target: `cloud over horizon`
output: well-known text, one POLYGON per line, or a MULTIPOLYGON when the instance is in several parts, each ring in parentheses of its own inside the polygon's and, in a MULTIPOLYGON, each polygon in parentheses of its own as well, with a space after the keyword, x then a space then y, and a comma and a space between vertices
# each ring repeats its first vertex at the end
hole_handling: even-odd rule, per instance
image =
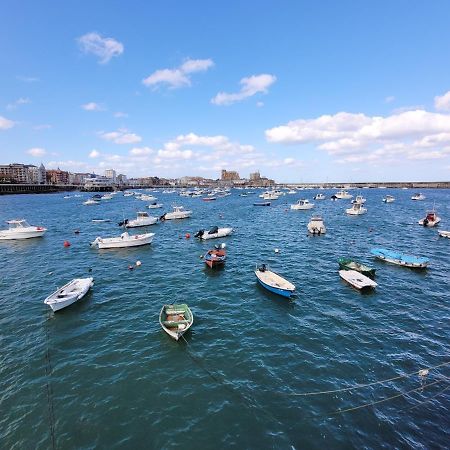
POLYGON ((106 64, 114 57, 120 56, 124 50, 124 45, 120 42, 113 38, 104 38, 99 34, 95 32, 90 32, 78 38, 77 40, 79 47, 84 54, 92 54, 98 57, 98 62, 101 64, 106 64))

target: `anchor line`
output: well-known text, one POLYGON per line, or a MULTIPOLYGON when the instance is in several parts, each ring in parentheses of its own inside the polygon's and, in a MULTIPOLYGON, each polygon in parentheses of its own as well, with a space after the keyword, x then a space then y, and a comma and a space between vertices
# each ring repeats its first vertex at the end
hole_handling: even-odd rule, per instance
POLYGON ((46 350, 45 354, 46 368, 45 366, 46 374, 46 391, 47 395, 48 417, 50 434, 52 449, 55 450, 56 448, 55 431, 54 405, 53 400, 53 390, 51 382, 51 376, 53 371, 51 362, 49 346, 49 328, 48 323, 50 319, 50 312, 47 318, 45 327, 46 329, 46 350))

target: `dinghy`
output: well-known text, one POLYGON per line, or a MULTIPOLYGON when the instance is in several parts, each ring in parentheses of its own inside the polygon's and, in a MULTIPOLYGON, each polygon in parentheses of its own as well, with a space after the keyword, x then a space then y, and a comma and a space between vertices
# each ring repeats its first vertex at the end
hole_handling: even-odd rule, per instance
POLYGON ((353 201, 351 202, 354 203, 363 204, 367 201, 366 200, 362 195, 357 195, 353 201))
POLYGON ((315 195, 314 198, 316 200, 324 200, 326 198, 324 194, 320 193, 319 193, 315 195))
POLYGON ((163 204, 162 203, 158 203, 154 202, 152 203, 147 206, 150 209, 158 209, 163 207, 163 204))
POLYGON ((15 220, 10 220, 5 222, 9 225, 9 229, 0 230, 0 240, 17 240, 33 238, 40 237, 44 235, 47 230, 46 228, 39 226, 33 226, 29 224, 25 219, 17 219, 15 220))
POLYGON ((359 272, 354 270, 340 270, 339 273, 340 277, 354 287, 360 290, 367 288, 374 288, 378 285, 376 282, 359 272))
POLYGON ((295 210, 308 210, 313 208, 314 206, 314 204, 309 202, 307 199, 299 199, 295 204, 291 204, 290 207, 290 209, 295 210))
POLYGON ((376 269, 346 258, 339 258, 338 260, 339 266, 341 270, 351 270, 359 272, 364 275, 368 277, 373 278, 375 275, 376 269))
POLYGON ((217 226, 213 226, 209 231, 206 231, 202 229, 197 232, 194 236, 199 238, 203 240, 225 237, 229 235, 233 232, 233 228, 228 227, 224 228, 218 228, 217 226))
POLYGON ((391 203, 395 201, 395 198, 391 195, 387 195, 383 198, 383 202, 386 203, 391 203))
POLYGON ((349 194, 347 191, 343 190, 339 190, 334 196, 338 199, 349 199, 353 197, 353 195, 349 194))
POLYGON ((129 247, 133 247, 151 244, 153 237, 156 234, 151 233, 132 235, 128 234, 128 232, 124 232, 118 237, 108 238, 104 238, 98 237, 89 245, 93 246, 97 245, 99 249, 124 248, 129 247))
POLYGON ((415 268, 425 268, 428 266, 429 260, 428 258, 418 257, 410 255, 403 254, 385 249, 381 248, 371 249, 372 256, 373 255, 377 258, 390 263, 406 267, 415 268))
POLYGON ((92 286, 94 282, 94 278, 91 277, 87 278, 80 278, 74 279, 53 293, 44 300, 44 303, 48 305, 55 312, 64 308, 70 305, 84 297, 92 286))
POLYGON ((323 221, 322 217, 318 216, 313 216, 307 226, 308 232, 314 235, 318 235, 319 236, 326 233, 326 228, 323 221))
POLYGON ((204 256, 204 260, 207 265, 211 268, 218 267, 216 266, 221 266, 225 263, 226 259, 226 253, 225 249, 226 245, 227 244, 223 243, 220 245, 216 245, 214 249, 208 251, 204 256))
POLYGON ((438 232, 440 237, 443 237, 450 238, 450 231, 440 231, 438 232))
POLYGON ((187 304, 171 304, 169 305, 164 305, 161 310, 159 318, 160 325, 169 336, 178 341, 183 334, 193 325, 193 315, 187 304))
POLYGON ((427 213, 426 217, 418 221, 419 224, 425 227, 433 227, 437 225, 441 220, 441 218, 437 216, 436 212, 434 211, 435 210, 427 212, 427 213))
POLYGON ((255 274, 259 283, 266 289, 276 294, 280 295, 284 297, 290 298, 295 292, 296 287, 291 283, 276 273, 268 269, 264 263, 255 270, 255 274))

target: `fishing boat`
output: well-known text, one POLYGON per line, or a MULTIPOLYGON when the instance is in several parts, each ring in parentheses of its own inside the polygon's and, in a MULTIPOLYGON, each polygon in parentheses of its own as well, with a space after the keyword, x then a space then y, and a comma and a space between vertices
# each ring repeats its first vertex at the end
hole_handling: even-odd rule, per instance
POLYGON ((319 236, 326 233, 326 228, 323 221, 323 218, 319 216, 313 216, 310 220, 307 226, 308 232, 314 235, 319 235, 319 236))
POLYGON ((93 221, 91 222, 98 223, 103 223, 112 221, 109 219, 95 218, 91 220, 93 221))
POLYGON ((444 231, 442 230, 438 232, 440 237, 443 237, 450 238, 450 231, 444 231))
POLYGON ((209 250, 204 256, 204 260, 207 265, 211 268, 224 265, 226 258, 226 252, 225 248, 227 244, 223 243, 215 246, 214 249, 209 250))
POLYGON ((375 275, 376 269, 357 262, 347 258, 339 258, 338 261, 340 269, 341 270, 351 270, 359 272, 364 275, 368 277, 373 278, 375 275))
POLYGON ((200 238, 201 240, 205 240, 217 238, 220 238, 228 236, 233 232, 233 228, 229 227, 219 228, 216 225, 209 230, 207 231, 203 229, 199 230, 194 236, 200 238))
POLYGON ((150 215, 146 212, 138 211, 136 219, 129 220, 127 219, 122 222, 119 223, 119 226, 124 226, 127 228, 132 228, 148 226, 155 224, 158 220, 157 217, 149 216, 150 215))
POLYGON ((319 193, 314 196, 314 200, 324 200, 326 198, 324 194, 323 193, 319 193))
POLYGON ((437 225, 441 220, 441 218, 437 216, 436 212, 434 210, 432 211, 428 211, 426 217, 418 221, 419 224, 425 227, 433 227, 437 225))
POLYGON ((169 336, 178 341, 183 334, 193 325, 193 314, 187 304, 171 304, 169 305, 164 305, 161 310, 159 318, 159 321, 162 328, 169 336))
POLYGON ((346 213, 350 215, 361 215, 366 213, 367 211, 367 209, 363 207, 364 206, 360 203, 353 203, 351 208, 346 209, 346 213))
POLYGON ((377 283, 368 277, 359 272, 355 270, 339 270, 340 277, 354 287, 360 290, 370 288, 375 288, 377 285, 377 283))
POLYGON ((253 203, 253 206, 270 206, 271 204, 271 202, 257 202, 253 203))
POLYGON ((108 238, 104 238, 98 237, 89 245, 93 246, 97 245, 99 249, 123 248, 130 247, 134 247, 151 244, 153 238, 155 234, 151 233, 132 235, 128 234, 128 232, 124 232, 118 237, 108 238))
POLYGON ((17 240, 33 238, 40 237, 44 235, 47 229, 41 226, 32 226, 24 219, 7 220, 6 222, 10 227, 7 229, 0 230, 0 240, 17 240))
POLYGON ((100 204, 100 202, 96 200, 92 199, 89 199, 82 203, 84 204, 82 205, 91 206, 100 204))
POLYGON ((91 277, 86 278, 78 278, 74 279, 47 297, 44 301, 53 311, 57 311, 67 307, 84 297, 87 293, 94 283, 94 279, 91 277))
POLYGON ((403 254, 385 249, 381 248, 371 249, 372 256, 373 255, 377 258, 387 262, 401 266, 413 268, 426 268, 429 263, 429 258, 418 257, 410 255, 403 254))
POLYGON ((276 273, 268 269, 266 265, 264 263, 255 270, 255 274, 259 283, 266 289, 276 294, 289 298, 295 293, 295 285, 294 285, 276 273))
POLYGON ((291 204, 290 207, 290 209, 295 210, 308 210, 313 208, 314 206, 314 204, 309 202, 307 199, 299 199, 295 204, 291 204))
POLYGON ((157 198, 151 195, 145 194, 141 194, 138 198, 143 201, 154 202, 158 199, 157 198))
POLYGON ((291 189, 286 192, 286 193, 290 195, 298 194, 297 193, 297 191, 292 189, 291 189))
POLYGON ((163 204, 162 203, 158 203, 154 202, 152 203, 147 206, 150 209, 158 209, 163 207, 163 204))
POLYGON ((135 193, 130 191, 126 192, 124 192, 123 196, 126 197, 130 197, 134 195, 135 195, 135 193))
POLYGON ((383 202, 386 203, 391 203, 395 201, 395 197, 394 197, 391 195, 387 195, 383 198, 383 202))
POLYGON ((192 211, 190 210, 185 210, 183 206, 173 206, 174 211, 172 212, 168 212, 161 216, 159 220, 168 220, 183 219, 188 218, 192 215, 192 211))
POLYGON ((362 195, 357 195, 353 201, 352 202, 352 203, 363 204, 367 201, 366 200, 362 195))
POLYGON ((204 197, 202 200, 206 202, 214 201, 218 198, 214 197, 204 197))
POLYGON ((105 194, 99 199, 104 200, 109 200, 113 199, 113 195, 111 194, 105 194))
POLYGON ((263 194, 262 195, 263 200, 277 200, 279 197, 279 195, 274 192, 267 192, 263 194))
POLYGON ((411 200, 420 201, 425 199, 426 197, 421 193, 415 193, 411 198, 411 200))
POLYGON ((350 194, 346 191, 344 190, 340 190, 334 194, 337 199, 349 199, 353 197, 354 196, 350 194))

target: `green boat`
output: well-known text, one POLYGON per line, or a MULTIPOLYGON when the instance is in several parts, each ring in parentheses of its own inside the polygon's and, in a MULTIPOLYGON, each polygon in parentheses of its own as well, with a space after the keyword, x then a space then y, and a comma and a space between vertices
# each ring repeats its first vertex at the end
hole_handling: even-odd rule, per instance
POLYGON ((376 269, 367 266, 347 258, 339 258, 338 260, 339 266, 341 270, 354 270, 359 272, 366 276, 372 278, 376 275, 375 274, 376 269))

